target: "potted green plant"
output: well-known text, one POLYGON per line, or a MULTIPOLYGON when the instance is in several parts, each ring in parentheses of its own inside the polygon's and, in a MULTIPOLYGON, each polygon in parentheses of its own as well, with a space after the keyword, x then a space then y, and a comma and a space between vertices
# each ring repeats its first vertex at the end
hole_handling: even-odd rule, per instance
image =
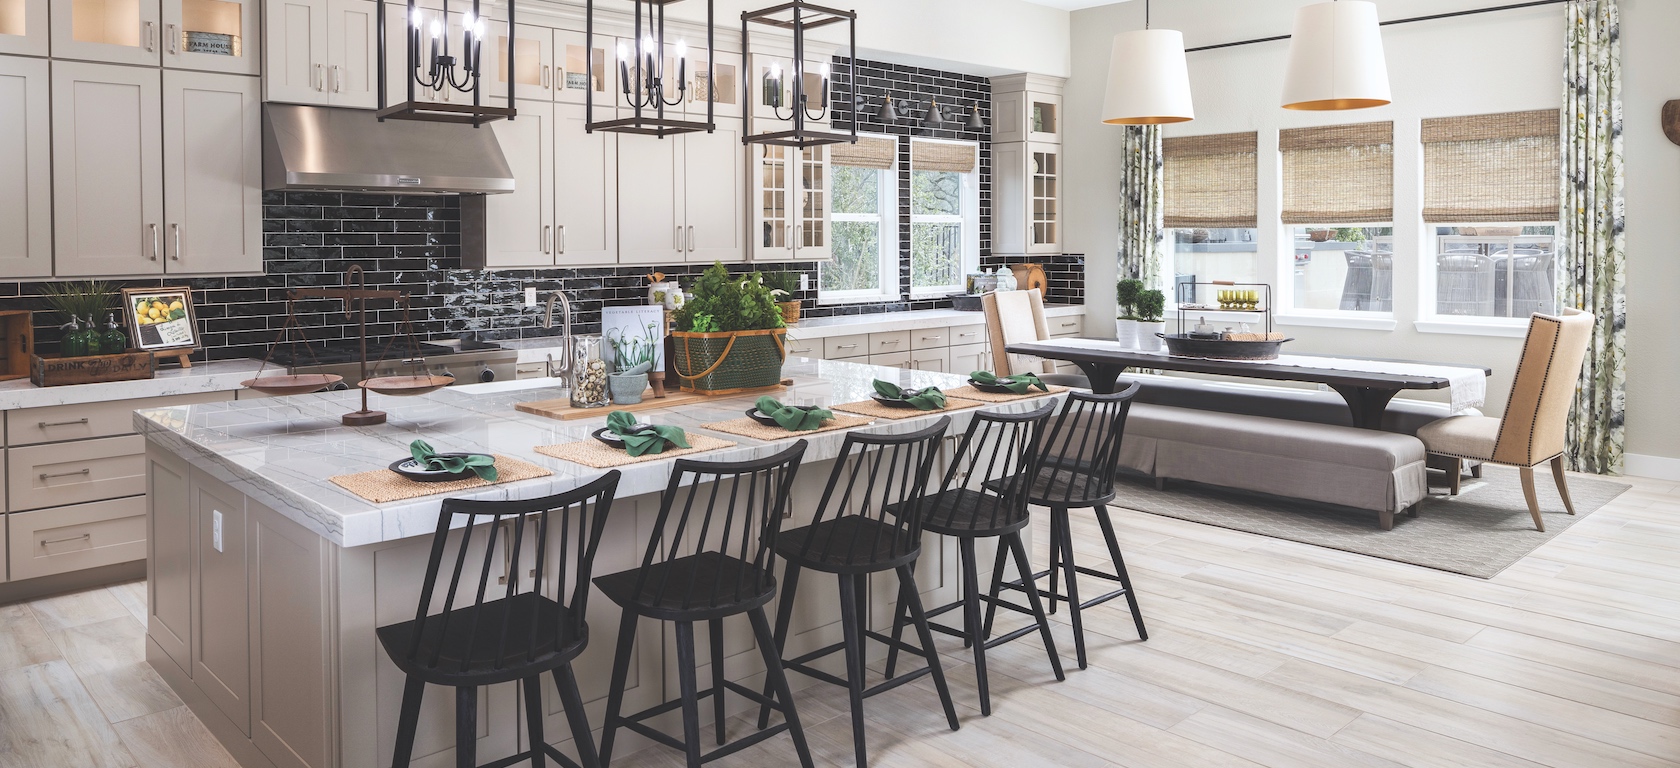
POLYGON ((673 353, 670 369, 677 375, 681 389, 710 394, 723 394, 776 385, 780 381, 782 364, 786 356, 786 326, 772 290, 755 276, 732 276, 720 261, 705 271, 692 286, 692 297, 673 315, 673 353))
POLYGON ((762 284, 769 289, 776 300, 785 324, 790 325, 799 322, 803 303, 796 297, 800 282, 798 273, 786 271, 775 271, 762 274, 762 284))
POLYGON ((1123 348, 1134 348, 1138 347, 1136 306, 1144 289, 1144 283, 1137 279, 1119 280, 1116 286, 1116 299, 1119 312, 1116 321, 1116 339, 1123 348))
POLYGON ((613 404, 630 405, 640 403, 649 382, 649 372, 657 361, 658 346, 661 341, 657 324, 647 324, 641 336, 629 336, 619 328, 608 329, 607 339, 614 352, 614 372, 608 376, 608 391, 613 404))
POLYGON ((1136 311, 1139 317, 1136 323, 1136 348, 1143 351, 1160 351, 1163 341, 1157 334, 1165 333, 1166 327, 1164 320, 1165 296, 1163 291, 1152 289, 1143 291, 1139 294, 1136 304, 1136 311))

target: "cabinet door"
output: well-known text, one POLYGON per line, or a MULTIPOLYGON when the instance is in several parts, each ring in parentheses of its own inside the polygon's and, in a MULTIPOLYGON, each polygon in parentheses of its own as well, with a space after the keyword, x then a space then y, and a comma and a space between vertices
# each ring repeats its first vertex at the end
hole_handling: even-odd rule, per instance
POLYGON ((553 105, 546 102, 520 100, 516 103, 517 119, 496 121, 490 125, 513 173, 515 192, 486 196, 487 251, 486 264, 490 267, 544 267, 554 265, 553 237, 554 195, 553 189, 554 147, 553 105))
POLYGON ((245 735, 250 735, 248 587, 245 496, 199 470, 191 470, 192 517, 195 528, 194 563, 197 603, 194 610, 193 663, 192 676, 195 684, 245 735))
POLYGON ((709 51, 701 47, 695 47, 689 58, 687 78, 688 82, 685 99, 685 111, 688 119, 704 120, 707 108, 707 94, 713 91, 709 80, 716 80, 714 111, 715 119, 720 120, 726 117, 739 117, 741 113, 743 86, 740 73, 741 57, 738 51, 718 50, 714 70, 708 72, 708 65, 712 58, 709 51))
POLYGON ((615 37, 597 28, 593 46, 586 55, 586 35, 582 32, 567 30, 554 30, 554 99, 568 103, 584 104, 587 92, 592 89, 597 119, 610 119, 614 114, 613 106, 616 102, 618 77, 615 57, 609 51, 615 37))
POLYGON ((52 55, 56 58, 77 59, 125 64, 159 65, 162 37, 159 0, 51 0, 52 55))
POLYGON ((948 351, 948 370, 955 373, 966 373, 982 370, 990 370, 989 349, 988 344, 963 344, 951 346, 948 351))
POLYGON ((265 9, 265 48, 267 55, 264 74, 267 101, 322 104, 327 101, 324 88, 330 16, 329 0, 268 0, 265 9))
POLYGON ((832 244, 830 238, 830 221, 828 181, 829 162, 826 146, 817 146, 802 150, 799 155, 798 170, 793 181, 797 197, 798 215, 795 243, 795 258, 808 261, 824 261, 832 259, 832 244))
POLYGON ((192 669, 190 648, 194 598, 191 578, 194 530, 190 510, 189 468, 183 459, 154 448, 146 454, 146 497, 150 512, 146 517, 148 613, 147 634, 186 673, 192 669))
POLYGON ((1029 252, 1030 213, 1028 207, 1030 188, 1028 169, 1028 145, 1023 142, 994 143, 992 147, 993 159, 993 252, 1004 254, 1024 254, 1029 252))
POLYGON ((159 70, 59 61, 52 62, 55 250, 57 276, 108 276, 162 274, 163 268, 161 81, 159 70))
POLYGON ((47 277, 52 275, 51 134, 48 64, 45 60, 0 55, 0 277, 47 277))
POLYGON ((706 263, 717 261, 738 262, 744 259, 741 207, 744 196, 745 170, 739 124, 726 123, 718 126, 714 133, 690 133, 683 137, 685 224, 683 243, 687 261, 706 263))
POLYGON ((682 245, 685 233, 679 213, 679 197, 678 175, 682 140, 625 134, 620 136, 618 213, 620 238, 620 264, 664 264, 683 261, 684 256, 682 245))
POLYGON ((164 77, 164 129, 165 235, 166 271, 171 274, 261 272, 261 117, 258 79, 246 76, 165 70, 164 77))
POLYGON ((15 54, 45 56, 49 50, 48 15, 48 0, 0 0, 0 54, 15 54))
POLYGON ((794 150, 780 146, 754 143, 745 148, 751 158, 748 170, 752 177, 753 193, 749 199, 753 215, 749 235, 753 240, 752 258, 759 260, 784 260, 792 258, 794 220, 796 213, 797 200, 790 190, 791 180, 796 171, 789 167, 794 150))
POLYGON ((321 88, 328 97, 328 103, 334 106, 372 109, 377 105, 377 48, 375 35, 377 28, 377 4, 368 0, 328 0, 325 66, 321 88))
POLYGON ((1029 199, 1028 211, 1029 219, 1027 252, 1033 254, 1052 254, 1061 252, 1060 208, 1061 166, 1059 162, 1060 146, 1054 144, 1032 143, 1028 145, 1029 199))
MULTIPOLYGON (((549 101, 553 100, 555 84, 553 30, 547 27, 516 23, 512 68, 510 70, 507 51, 508 41, 505 14, 498 20, 487 20, 486 39, 481 49, 484 63, 483 103, 505 105, 507 101, 507 87, 511 78, 514 82, 516 100, 549 101)), ((524 114, 521 106, 520 117, 524 114)))
POLYGON ((165 66, 208 71, 259 75, 261 58, 259 16, 260 10, 256 0, 163 0, 163 58, 165 66))
POLYGON ((550 244, 557 264, 564 266, 611 264, 618 262, 619 246, 619 135, 606 132, 585 133, 584 106, 557 103, 554 107, 554 230, 550 244))
POLYGON ((915 370, 934 371, 944 372, 948 370, 955 372, 968 372, 948 367, 947 348, 928 349, 915 350, 910 353, 911 361, 910 367, 915 370))

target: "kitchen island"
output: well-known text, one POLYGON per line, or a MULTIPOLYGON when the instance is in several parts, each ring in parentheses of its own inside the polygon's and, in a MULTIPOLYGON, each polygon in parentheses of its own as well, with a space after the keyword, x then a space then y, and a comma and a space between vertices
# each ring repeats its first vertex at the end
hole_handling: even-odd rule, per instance
MULTIPOLYGON (((390 763, 404 678, 379 648, 374 628, 413 618, 442 496, 374 505, 329 482, 329 477, 378 469, 407 454, 408 442, 423 438, 442 451, 475 451, 519 458, 554 471, 551 476, 453 494, 476 499, 528 499, 570 490, 603 472, 538 454, 532 448, 587 439, 606 416, 564 422, 517 412, 514 403, 559 397, 558 390, 473 388, 409 398, 374 397, 374 407, 389 413, 389 423, 373 427, 343 428, 338 416, 357 407, 359 392, 346 392, 140 410, 135 428, 145 437, 148 488, 148 660, 242 765, 372 768, 390 763)), ((626 465, 595 566, 597 576, 639 565, 672 460, 626 465)), ((790 359, 783 371, 795 384, 778 397, 789 403, 830 405, 867 399, 875 377, 909 386, 959 387, 964 376, 833 361, 790 359)), ((738 445, 695 456, 706 460, 741 460, 774 454, 799 436, 768 442, 703 430, 700 425, 740 417, 755 397, 739 396, 641 413, 646 419, 729 440, 738 445)), ((666 624, 642 622, 625 697, 627 712, 673 698, 677 687, 666 624)), ((604 711, 618 610, 601 597, 588 605, 593 642, 575 665, 591 722, 599 733, 604 711)), ((517 687, 511 684, 480 689, 478 758, 487 761, 519 752, 521 712, 517 687)), ((838 595, 814 582, 800 594, 788 650, 801 653, 839 640, 838 595)), ((809 522, 845 432, 813 434, 792 495, 790 527, 809 522)), ((453 696, 428 692, 415 750, 415 765, 453 765, 453 696)), ((929 536, 917 577, 929 605, 955 600, 957 559, 954 544, 929 536)), ((744 618, 729 624, 725 637, 727 675, 752 687, 761 684, 762 665, 744 618)), ((888 626, 896 593, 890 580, 870 589, 870 625, 888 626)), ((545 734, 568 734, 552 687, 544 689, 545 734)), ((912 432, 940 417, 933 414, 859 427, 871 431, 912 432)), ((979 409, 951 410, 951 435, 960 433, 979 409)), ((1035 398, 987 408, 1023 411, 1044 403, 1035 398)), ((639 738, 623 740, 622 756, 650 743, 639 738)), ((744 710, 749 702, 732 699, 732 711, 744 710)), ((678 730, 674 716, 659 725, 678 730)), ((795 674, 795 687, 812 682, 795 674)))

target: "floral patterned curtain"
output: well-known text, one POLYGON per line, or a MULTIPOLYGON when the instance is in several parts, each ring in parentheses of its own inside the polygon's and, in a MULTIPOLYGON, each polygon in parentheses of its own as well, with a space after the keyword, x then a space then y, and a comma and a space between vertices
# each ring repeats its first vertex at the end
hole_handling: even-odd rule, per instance
POLYGON ((1598 318, 1569 421, 1569 465, 1574 470, 1599 473, 1619 473, 1623 469, 1625 364, 1625 214, 1618 0, 1574 0, 1566 6, 1566 41, 1562 123, 1562 163, 1558 279, 1560 305, 1589 311, 1598 318))
POLYGON ((1119 266, 1117 273, 1121 278, 1139 278, 1150 288, 1163 288, 1159 278, 1162 267, 1161 245, 1163 234, 1162 187, 1163 154, 1159 126, 1125 126, 1122 133, 1122 168, 1119 211, 1120 215, 1119 266))

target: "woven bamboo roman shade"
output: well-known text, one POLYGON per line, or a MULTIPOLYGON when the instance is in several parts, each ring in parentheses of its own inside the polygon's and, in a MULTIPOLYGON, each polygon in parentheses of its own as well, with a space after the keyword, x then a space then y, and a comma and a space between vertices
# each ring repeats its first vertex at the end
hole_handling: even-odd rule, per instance
POLYGON ((1257 226, 1257 132, 1169 138, 1162 139, 1163 169, 1163 204, 1164 226, 1168 228, 1253 228, 1257 226))
POLYGON ((1283 192, 1282 221, 1287 224, 1381 223, 1393 220, 1393 122, 1370 123, 1282 130, 1279 140, 1283 169, 1283 192))
POLYGON ((911 148, 912 170, 969 173, 975 172, 977 165, 977 145, 967 144, 921 141, 912 141, 911 148))
POLYGON ((895 167, 897 152, 897 139, 865 136, 859 138, 855 144, 841 143, 830 145, 830 159, 832 164, 886 170, 895 167))
POLYGON ((1560 121, 1558 109, 1510 113, 1425 119, 1422 124, 1424 175, 1424 219, 1429 222, 1501 222, 1556 221, 1559 213, 1560 121))

